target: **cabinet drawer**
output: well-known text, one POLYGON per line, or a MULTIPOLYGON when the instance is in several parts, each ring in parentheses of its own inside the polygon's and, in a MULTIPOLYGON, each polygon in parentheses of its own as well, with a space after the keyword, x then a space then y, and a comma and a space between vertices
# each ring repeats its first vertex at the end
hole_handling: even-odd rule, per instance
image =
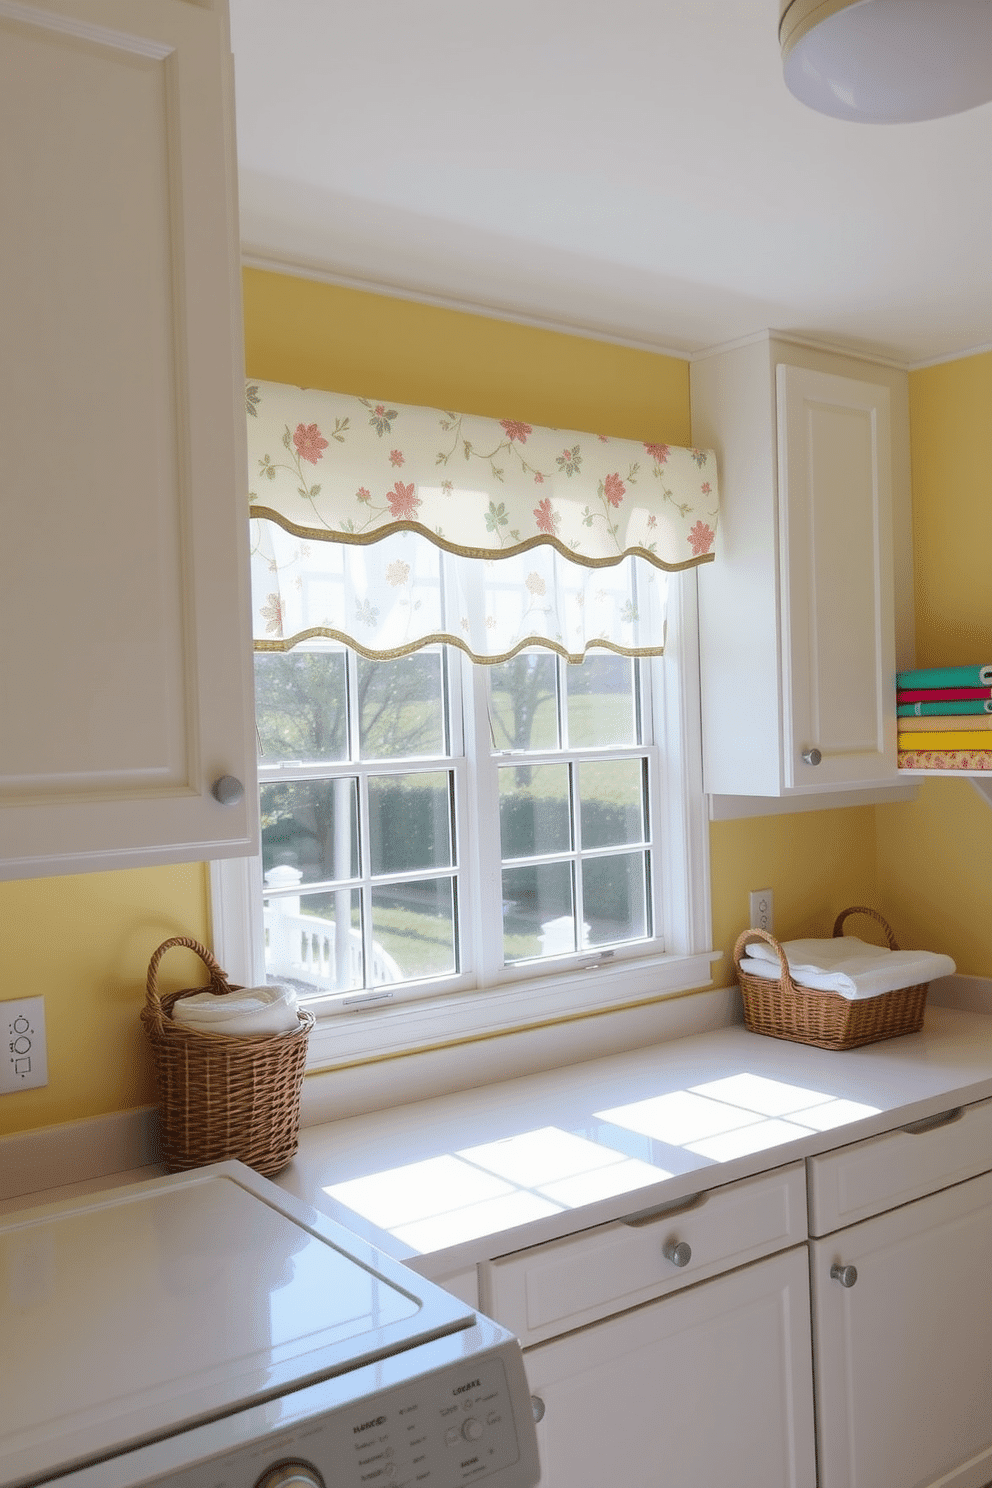
POLYGON ((810 1233, 820 1236, 992 1169, 992 1100, 948 1111, 939 1116, 809 1159, 810 1233))
POLYGON ((544 1340, 800 1242, 807 1237, 803 1164, 794 1164, 757 1177, 701 1193, 641 1217, 616 1221, 568 1238, 502 1257, 482 1267, 483 1309, 516 1334, 524 1345, 544 1340), (664 1253, 683 1246, 672 1260, 664 1253))

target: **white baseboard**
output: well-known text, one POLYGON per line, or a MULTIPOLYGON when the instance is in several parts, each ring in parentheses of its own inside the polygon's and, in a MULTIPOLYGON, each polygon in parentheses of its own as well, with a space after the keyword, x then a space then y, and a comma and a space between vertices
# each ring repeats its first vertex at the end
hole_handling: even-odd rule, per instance
POLYGON ((992 1014, 992 978, 955 974, 930 982, 927 1002, 937 1005, 975 1013, 992 1014))
POLYGON ((28 1131, 0 1136, 0 1202, 66 1186, 86 1183, 158 1164, 157 1113, 155 1107, 143 1107, 28 1131))

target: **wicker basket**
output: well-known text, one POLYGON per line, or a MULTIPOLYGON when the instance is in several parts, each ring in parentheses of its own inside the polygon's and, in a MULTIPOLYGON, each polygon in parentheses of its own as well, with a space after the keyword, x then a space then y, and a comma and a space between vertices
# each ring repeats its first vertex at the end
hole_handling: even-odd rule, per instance
MULTIPOLYGON (((916 984, 871 998, 852 1000, 832 992, 819 991, 798 985, 791 979, 785 954, 777 941, 767 932, 751 929, 742 933, 735 946, 734 959, 743 1000, 745 1026, 753 1032, 824 1048, 842 1050, 918 1031, 922 1024, 929 983, 916 984), (761 939, 777 951, 782 975, 777 981, 741 971, 741 960, 748 942, 761 939)), ((889 925, 877 911, 860 905, 844 910, 836 919, 832 935, 841 936, 844 923, 850 915, 860 914, 870 916, 883 928, 890 951, 899 949, 889 925)))
POLYGON ((170 1173, 229 1159, 239 1159, 263 1175, 272 1175, 287 1165, 298 1147, 300 1100, 309 1033, 315 1021, 312 1013, 300 1011, 298 1028, 286 1032, 239 1037, 196 1030, 171 1021, 171 1009, 179 999, 207 991, 220 996, 243 990, 229 983, 213 956, 193 938, 175 937, 164 942, 152 956, 147 975, 146 1003, 140 1014, 154 1053, 162 1162, 170 1173), (209 985, 160 995, 157 986, 158 967, 166 951, 178 945, 192 950, 204 961, 210 976, 209 985))

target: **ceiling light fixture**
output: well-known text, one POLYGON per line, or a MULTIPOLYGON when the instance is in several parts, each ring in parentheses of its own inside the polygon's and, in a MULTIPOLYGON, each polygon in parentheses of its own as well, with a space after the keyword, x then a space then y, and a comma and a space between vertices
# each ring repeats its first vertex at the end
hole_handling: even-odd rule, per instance
POLYGON ((780 0, 779 34, 786 86, 801 102, 822 113, 844 120, 873 123, 907 123, 943 117, 992 101, 992 0, 780 0))

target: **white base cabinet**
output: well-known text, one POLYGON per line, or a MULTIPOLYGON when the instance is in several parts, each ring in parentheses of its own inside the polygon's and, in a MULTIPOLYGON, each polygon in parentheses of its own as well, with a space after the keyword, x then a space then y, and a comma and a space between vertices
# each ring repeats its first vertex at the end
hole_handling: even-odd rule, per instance
POLYGON ((812 1394, 810 1385, 807 1257, 803 1247, 740 1269, 526 1352, 525 1360, 530 1387, 544 1413, 537 1426, 543 1488, 805 1488, 815 1485, 812 1394))
POLYGON ((481 1308, 519 1336, 537 1414, 543 1488, 869 1488, 986 1488, 992 1475, 992 1100, 932 1114, 925 1119, 639 1213, 484 1262, 479 1271, 481 1308))
POLYGON ((992 1479, 992 1172, 810 1242, 820 1488, 980 1488, 992 1479))

